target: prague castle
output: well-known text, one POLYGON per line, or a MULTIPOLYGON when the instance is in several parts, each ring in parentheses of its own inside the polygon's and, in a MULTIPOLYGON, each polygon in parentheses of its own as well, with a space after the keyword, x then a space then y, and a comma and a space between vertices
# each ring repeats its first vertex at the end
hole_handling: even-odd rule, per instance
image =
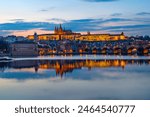
MULTIPOLYGON (((44 34, 38 35, 38 40, 60 40, 64 39, 73 40, 88 41, 111 41, 124 40, 128 38, 124 35, 123 31, 121 34, 92 34, 89 32, 86 34, 84 34, 72 32, 72 30, 67 30, 62 27, 62 25, 58 26, 60 27, 55 27, 54 32, 53 34, 44 34)), ((31 40, 33 40, 34 39, 34 35, 29 35, 27 38, 31 40)))

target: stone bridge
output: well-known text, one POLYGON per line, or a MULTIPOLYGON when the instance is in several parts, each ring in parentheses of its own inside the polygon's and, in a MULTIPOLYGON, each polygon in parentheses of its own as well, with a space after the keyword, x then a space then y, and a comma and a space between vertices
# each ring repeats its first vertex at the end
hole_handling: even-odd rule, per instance
POLYGON ((103 45, 105 46, 89 46, 86 45, 82 46, 75 46, 77 47, 67 46, 68 47, 63 46, 63 48, 57 47, 41 48, 39 48, 39 51, 40 55, 51 54, 98 54, 115 55, 137 55, 135 54, 140 55, 149 55, 150 53, 150 45, 121 45, 109 46, 103 45))

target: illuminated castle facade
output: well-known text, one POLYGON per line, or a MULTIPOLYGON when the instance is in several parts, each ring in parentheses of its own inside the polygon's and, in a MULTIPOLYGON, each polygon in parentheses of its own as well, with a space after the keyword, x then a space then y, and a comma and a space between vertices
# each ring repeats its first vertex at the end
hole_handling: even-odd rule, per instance
POLYGON ((59 26, 61 27, 55 27, 54 34, 59 35, 65 35, 72 34, 72 30, 65 30, 65 27, 63 30, 62 25, 59 26))
MULTIPOLYGON (((128 38, 124 35, 123 31, 121 34, 92 34, 89 32, 86 34, 76 33, 72 32, 72 30, 67 30, 62 27, 62 25, 58 26, 60 27, 55 27, 54 32, 53 34, 44 34, 38 35, 38 39, 41 40, 60 40, 64 39, 73 40, 88 41, 111 41, 124 40, 128 38)), ((31 40, 34 40, 34 35, 29 35, 27 38, 31 40)))

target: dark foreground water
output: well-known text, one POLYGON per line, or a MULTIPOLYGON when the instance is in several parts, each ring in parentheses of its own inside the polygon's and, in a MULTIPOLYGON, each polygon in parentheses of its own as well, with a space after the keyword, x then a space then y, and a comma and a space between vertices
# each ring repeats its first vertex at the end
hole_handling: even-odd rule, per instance
POLYGON ((150 57, 137 57, 125 56, 127 57, 119 56, 86 56, 82 57, 78 56, 72 57, 51 57, 29 58, 24 58, 16 59, 9 61, 0 62, 0 99, 45 99, 84 99, 105 100, 116 99, 114 100, 127 99, 150 99, 150 57))

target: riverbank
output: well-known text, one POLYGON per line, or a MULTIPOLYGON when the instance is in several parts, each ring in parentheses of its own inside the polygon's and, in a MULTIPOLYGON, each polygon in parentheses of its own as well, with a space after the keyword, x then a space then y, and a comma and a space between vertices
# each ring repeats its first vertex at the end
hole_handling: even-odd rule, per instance
POLYGON ((104 55, 77 55, 75 56, 43 56, 33 57, 29 57, 13 58, 9 58, 14 61, 29 60, 150 60, 150 56, 120 56, 104 55))

